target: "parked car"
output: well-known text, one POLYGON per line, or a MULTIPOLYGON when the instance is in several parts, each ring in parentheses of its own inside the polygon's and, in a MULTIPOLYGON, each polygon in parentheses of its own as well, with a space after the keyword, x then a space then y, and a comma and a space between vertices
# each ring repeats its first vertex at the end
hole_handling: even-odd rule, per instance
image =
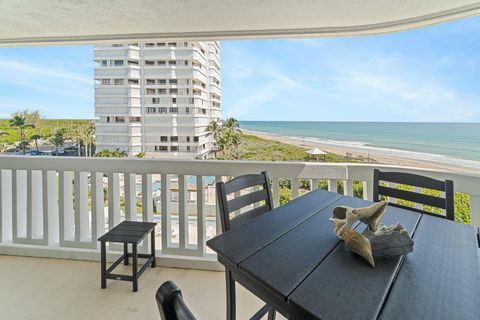
POLYGON ((64 149, 60 149, 52 151, 51 155, 52 154, 54 156, 60 156, 65 154, 65 153, 64 149))
POLYGON ((67 146, 69 147, 65 147, 63 150, 68 153, 69 152, 77 152, 78 150, 79 149, 75 146, 67 146))

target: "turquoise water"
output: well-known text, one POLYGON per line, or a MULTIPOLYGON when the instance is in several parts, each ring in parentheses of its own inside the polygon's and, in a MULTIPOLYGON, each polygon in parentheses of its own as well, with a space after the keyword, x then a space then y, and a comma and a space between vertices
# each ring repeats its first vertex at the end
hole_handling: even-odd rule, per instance
POLYGON ((240 121, 240 127, 244 129, 269 133, 286 136, 324 140, 328 140, 354 146, 362 146, 393 149, 437 155, 441 155, 470 160, 480 161, 480 123, 382 123, 360 122, 308 122, 246 121, 240 121))

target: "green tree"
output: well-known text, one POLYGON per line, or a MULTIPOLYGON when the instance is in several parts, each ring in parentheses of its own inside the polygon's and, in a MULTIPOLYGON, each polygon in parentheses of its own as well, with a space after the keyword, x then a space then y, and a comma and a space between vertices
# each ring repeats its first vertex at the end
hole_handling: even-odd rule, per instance
POLYGON ((25 134, 25 130, 28 128, 35 128, 35 126, 27 121, 25 115, 18 113, 12 115, 12 117, 9 121, 11 127, 17 128, 18 132, 19 130, 22 152, 22 154, 25 155, 25 144, 24 142, 26 141, 25 134))
POLYGON ((106 149, 100 151, 95 154, 95 157, 112 157, 121 158, 126 157, 128 156, 127 152, 123 151, 122 151, 117 148, 115 151, 106 150, 106 149))
POLYGON ((56 152, 58 156, 58 147, 64 144, 65 140, 64 134, 65 136, 65 131, 62 129, 58 129, 50 139, 50 141, 56 148, 56 152))
POLYGON ((37 153, 39 151, 38 140, 42 138, 43 137, 39 134, 38 133, 34 134, 29 138, 35 142, 35 147, 36 145, 37 153))
POLYGON ((87 157, 92 155, 92 147, 95 143, 95 126, 93 122, 89 122, 91 123, 84 124, 81 131, 82 133, 82 139, 83 143, 85 146, 85 156, 88 156, 87 157))

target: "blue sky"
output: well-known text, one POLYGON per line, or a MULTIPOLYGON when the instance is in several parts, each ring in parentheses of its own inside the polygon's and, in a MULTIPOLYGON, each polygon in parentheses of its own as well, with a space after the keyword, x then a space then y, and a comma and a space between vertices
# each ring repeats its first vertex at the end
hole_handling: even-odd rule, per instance
MULTIPOLYGON (((233 116, 241 120, 295 120, 340 121, 401 121, 480 122, 480 16, 403 33, 366 37, 327 39, 268 40, 246 41, 225 41, 221 43, 223 117, 233 116)), ((7 49, 0 49, 0 118, 8 117, 11 113, 21 109, 40 110, 47 118, 94 118, 92 46, 66 46, 61 47, 38 47, 7 49)))

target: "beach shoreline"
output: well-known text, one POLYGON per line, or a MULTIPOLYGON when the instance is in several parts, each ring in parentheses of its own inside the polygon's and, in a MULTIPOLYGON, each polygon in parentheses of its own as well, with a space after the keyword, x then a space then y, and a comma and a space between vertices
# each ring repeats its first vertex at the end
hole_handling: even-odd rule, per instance
POLYGON ((480 173, 480 162, 476 161, 450 157, 446 156, 393 149, 381 148, 369 146, 359 142, 352 142, 325 140, 307 137, 300 137, 286 136, 270 133, 242 129, 243 132, 263 139, 276 141, 287 144, 293 145, 307 149, 316 147, 330 153, 334 153, 343 156, 349 155, 353 158, 359 158, 368 159, 373 163, 401 166, 415 167, 436 170, 459 173, 480 173))

